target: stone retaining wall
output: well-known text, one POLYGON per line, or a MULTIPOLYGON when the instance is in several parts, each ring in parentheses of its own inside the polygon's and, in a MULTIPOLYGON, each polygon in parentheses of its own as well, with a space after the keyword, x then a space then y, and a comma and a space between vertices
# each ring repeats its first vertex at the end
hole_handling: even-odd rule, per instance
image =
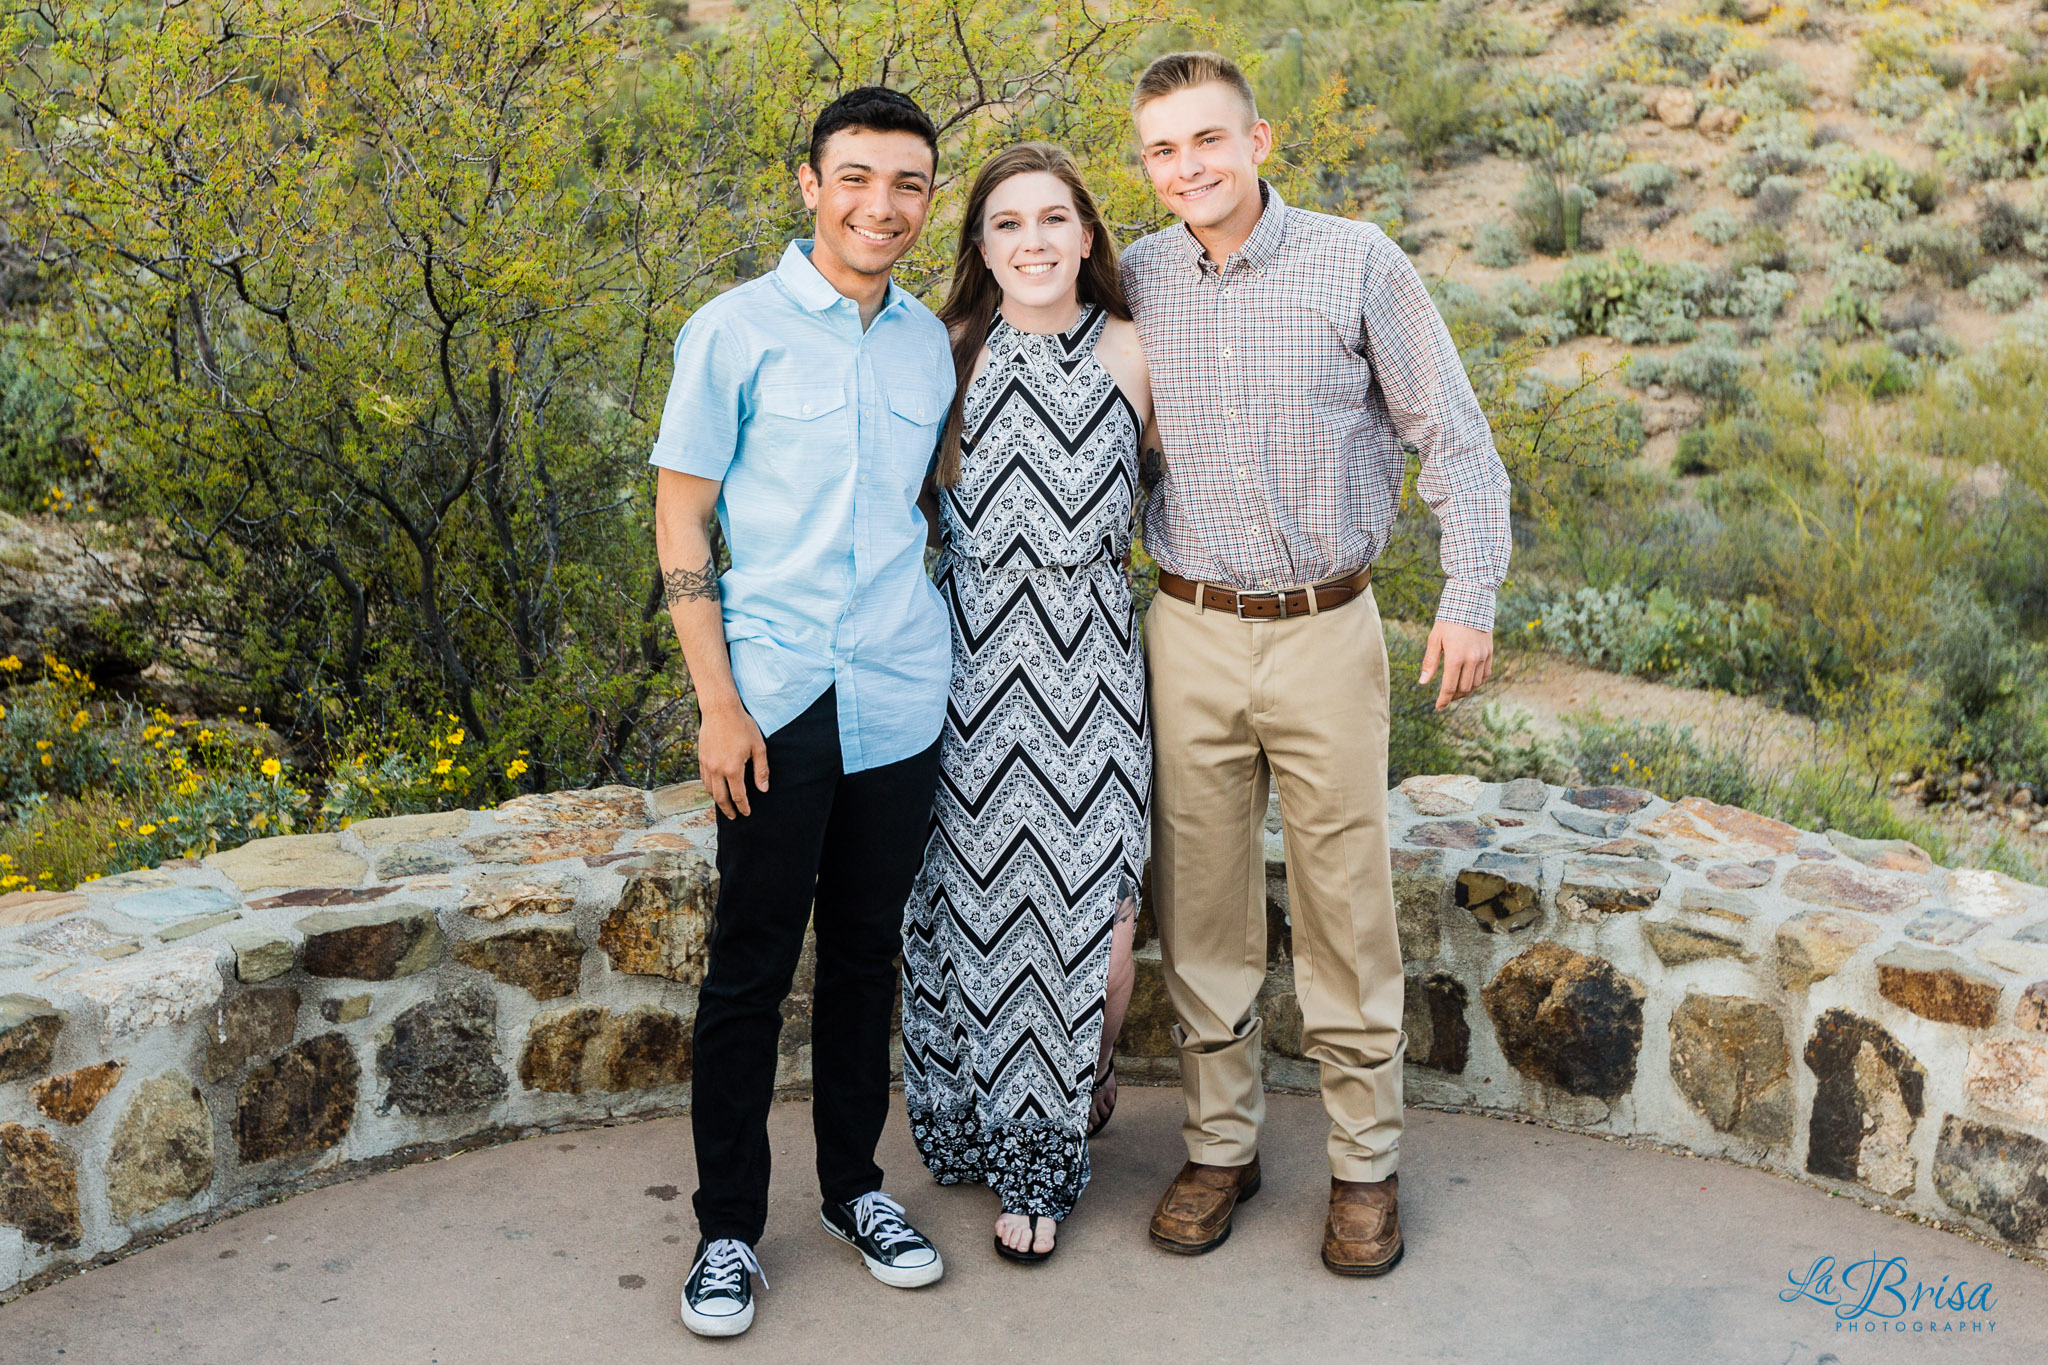
MULTIPOLYGON (((494 810, 366 821, 341 834, 271 838, 213 857, 105 879, 70 893, 0 897, 0 1297, 222 1212, 393 1161, 552 1128, 675 1112, 686 1105, 692 1016, 715 877, 708 859, 714 824, 701 789, 692 784, 645 793, 620 787, 522 798, 494 810)), ((1438 776, 1409 780, 1392 799, 1412 1101, 1520 1113, 1595 1132, 1653 1137, 1942 1219, 2037 1255, 2048 1246, 2048 892, 1988 872, 1941 869, 1911 846, 1822 837, 1733 809, 1610 787, 1576 791, 1438 776)), ((1313 1089, 1317 1068, 1303 1057, 1287 939, 1284 855, 1276 813, 1269 842, 1271 973, 1262 999, 1271 1085, 1313 1089)), ((1156 942, 1142 924, 1138 981, 1119 1066, 1132 1080, 1171 1080, 1175 1069, 1156 942)), ((780 1083, 795 1091, 808 1081, 808 966, 786 1013, 780 1083)))

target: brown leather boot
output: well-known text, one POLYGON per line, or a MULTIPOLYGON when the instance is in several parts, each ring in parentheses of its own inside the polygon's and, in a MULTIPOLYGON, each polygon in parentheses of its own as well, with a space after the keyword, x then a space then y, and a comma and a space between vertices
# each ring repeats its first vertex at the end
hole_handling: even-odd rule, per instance
POLYGON ((1387 1273, 1401 1260, 1404 1250, 1398 1212, 1398 1175, 1374 1182, 1354 1182, 1332 1178, 1329 1212, 1322 1247, 1322 1260, 1333 1273, 1349 1276, 1375 1276, 1387 1273))
POLYGON ((1255 1195, 1261 1184, 1260 1160, 1255 1156, 1248 1165, 1233 1167, 1208 1165, 1187 1161, 1159 1202, 1150 1224, 1150 1239, 1164 1250, 1187 1255, 1202 1254, 1220 1245, 1229 1237, 1234 1207, 1255 1195))

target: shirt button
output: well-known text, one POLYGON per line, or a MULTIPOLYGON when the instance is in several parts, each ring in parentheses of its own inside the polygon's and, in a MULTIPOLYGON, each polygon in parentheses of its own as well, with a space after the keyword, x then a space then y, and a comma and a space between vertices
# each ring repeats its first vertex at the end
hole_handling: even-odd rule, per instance
POLYGON ((1234 408, 1226 408, 1224 414, 1226 418, 1234 420, 1237 416, 1237 410, 1234 408))
POLYGON ((1233 354, 1232 348, 1228 346, 1224 346, 1221 351, 1221 358, 1225 360, 1231 359, 1233 354))
POLYGON ((802 405, 802 412, 809 414, 812 410, 812 403, 807 402, 802 405))

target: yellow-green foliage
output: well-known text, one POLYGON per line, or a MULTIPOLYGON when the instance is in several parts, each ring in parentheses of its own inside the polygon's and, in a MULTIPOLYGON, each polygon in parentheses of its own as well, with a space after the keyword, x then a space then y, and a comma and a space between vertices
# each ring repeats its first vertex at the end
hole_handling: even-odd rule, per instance
POLYGON ((1738 25, 1715 16, 1693 15, 1677 18, 1658 16, 1636 19, 1619 30, 1601 65, 1601 72, 1614 79, 1642 85, 1694 85, 1701 81, 1725 52, 1759 46, 1759 40, 1738 25))
MULTIPOLYGON (((740 10, 728 24, 684 37, 631 4, 372 0, 342 16, 315 0, 169 6, 148 18, 91 0, 52 0, 16 22, 4 59, 14 145, 0 167, 12 234, 64 258, 67 296, 44 321, 129 510, 189 569, 148 605, 155 629, 190 646, 186 665, 266 702, 296 736, 449 711, 494 769, 524 753, 536 784, 687 775, 689 694, 655 578, 646 463, 675 335, 693 307, 772 263, 783 242, 805 229, 793 176, 811 120, 841 89, 882 79, 915 95, 945 130, 938 211, 899 278, 929 296, 949 270, 963 178, 1006 142, 1042 136, 1070 144, 1120 232, 1149 230, 1164 216, 1129 155, 1128 92, 1133 69, 1169 19, 1194 41, 1240 45, 1234 36, 1148 0, 1047 0, 1025 7, 918 0, 792 0, 740 10)), ((1356 151, 1366 122, 1335 82, 1315 78, 1281 117, 1270 173, 1287 193, 1351 210, 1322 180, 1356 151)))

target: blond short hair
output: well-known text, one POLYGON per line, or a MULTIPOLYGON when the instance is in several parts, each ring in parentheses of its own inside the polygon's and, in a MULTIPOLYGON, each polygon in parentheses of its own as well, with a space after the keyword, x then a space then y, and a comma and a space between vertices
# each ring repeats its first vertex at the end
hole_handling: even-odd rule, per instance
POLYGON ((1134 113, 1152 101, 1185 89, 1211 83, 1222 83, 1242 99, 1253 122, 1259 118, 1253 88, 1236 62, 1220 53, 1208 51, 1166 53, 1152 61, 1137 79, 1130 105, 1134 113))

